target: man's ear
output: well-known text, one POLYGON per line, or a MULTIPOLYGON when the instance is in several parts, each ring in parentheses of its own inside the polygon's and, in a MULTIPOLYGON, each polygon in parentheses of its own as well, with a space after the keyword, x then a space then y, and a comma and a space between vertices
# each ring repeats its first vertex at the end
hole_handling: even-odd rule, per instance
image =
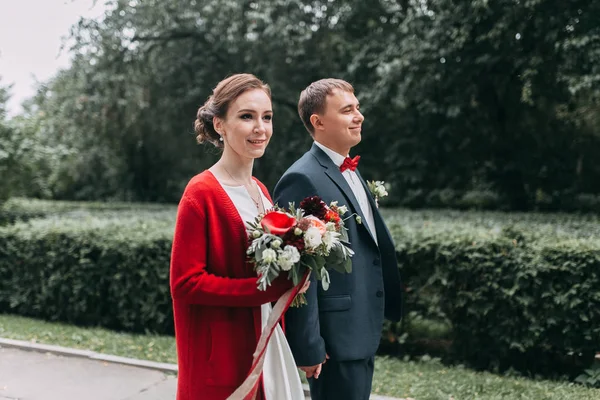
POLYGON ((312 114, 310 117, 310 121, 312 125, 315 130, 322 130, 323 128, 323 123, 321 117, 317 114, 312 114))

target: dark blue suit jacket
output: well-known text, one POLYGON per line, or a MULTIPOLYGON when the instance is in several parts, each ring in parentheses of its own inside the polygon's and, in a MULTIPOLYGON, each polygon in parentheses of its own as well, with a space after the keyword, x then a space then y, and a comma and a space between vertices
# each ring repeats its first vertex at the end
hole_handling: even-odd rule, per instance
POLYGON ((375 221, 378 246, 364 222, 365 218, 351 189, 338 168, 324 151, 314 144, 312 148, 288 169, 276 186, 274 193, 275 202, 280 206, 287 208, 289 202, 294 202, 297 206, 304 197, 319 195, 327 204, 337 200, 340 206, 346 205, 351 213, 361 216, 364 224, 358 224, 353 216, 345 221, 351 247, 355 253, 352 259, 352 274, 343 274, 329 269, 331 281, 330 288, 326 292, 311 273, 311 284, 306 296, 308 304, 298 308, 290 308, 285 317, 286 335, 297 364, 301 366, 312 366, 324 361, 326 352, 334 359, 340 361, 365 359, 374 355, 380 341, 384 315, 388 320, 397 321, 401 318, 401 287, 393 240, 362 177, 358 174, 369 198, 375 221))

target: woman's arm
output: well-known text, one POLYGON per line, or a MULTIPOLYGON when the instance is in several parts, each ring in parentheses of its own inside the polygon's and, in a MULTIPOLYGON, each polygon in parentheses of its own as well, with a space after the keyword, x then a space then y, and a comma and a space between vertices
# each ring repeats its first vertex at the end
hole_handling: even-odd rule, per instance
POLYGON ((207 271, 207 262, 206 258, 208 242, 208 221, 199 208, 194 206, 191 200, 184 196, 181 201, 179 206, 171 256, 171 272, 170 279, 172 298, 191 304, 198 304, 216 306, 243 307, 254 307, 266 303, 275 301, 292 286, 292 281, 283 276, 277 277, 265 292, 257 290, 257 277, 243 278, 232 278, 216 276, 207 271))

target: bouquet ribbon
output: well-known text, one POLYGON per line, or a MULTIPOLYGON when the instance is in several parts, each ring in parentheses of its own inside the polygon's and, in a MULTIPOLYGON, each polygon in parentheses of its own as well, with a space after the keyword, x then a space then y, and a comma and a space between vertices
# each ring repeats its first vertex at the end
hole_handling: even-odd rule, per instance
POLYGON ((256 398, 258 388, 259 380, 263 370, 267 346, 277 325, 291 304, 294 299, 309 277, 311 271, 308 271, 298 285, 288 290, 279 298, 270 314, 266 325, 263 329, 253 356, 253 362, 249 373, 244 381, 226 400, 252 400, 256 398))

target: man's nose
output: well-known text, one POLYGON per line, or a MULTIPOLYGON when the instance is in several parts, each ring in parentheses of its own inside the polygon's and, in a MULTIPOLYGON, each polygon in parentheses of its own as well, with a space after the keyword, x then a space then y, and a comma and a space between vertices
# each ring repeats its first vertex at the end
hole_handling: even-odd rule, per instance
POLYGON ((356 120, 362 123, 364 121, 364 117, 362 113, 358 110, 356 110, 355 117, 356 120))

